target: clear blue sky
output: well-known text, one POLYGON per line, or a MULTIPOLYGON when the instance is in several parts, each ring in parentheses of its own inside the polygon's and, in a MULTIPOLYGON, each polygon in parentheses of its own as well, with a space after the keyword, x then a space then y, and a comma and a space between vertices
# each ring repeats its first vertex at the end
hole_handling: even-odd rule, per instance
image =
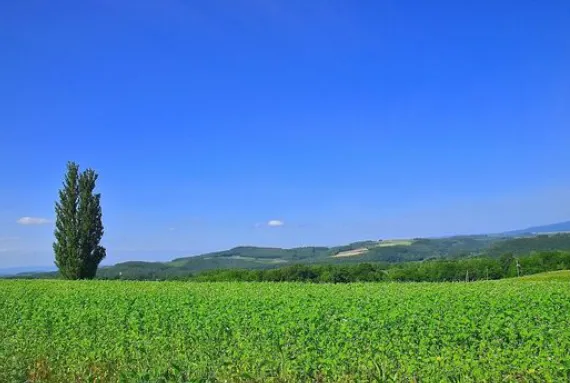
POLYGON ((353 240, 498 231, 570 219, 570 1, 480 1, 208 0, 125 0, 43 1, 1 1, 0 7, 0 267, 52 264, 53 205, 68 159, 96 169, 100 173, 109 263, 127 259, 164 259, 245 244, 280 246, 345 243, 353 240))

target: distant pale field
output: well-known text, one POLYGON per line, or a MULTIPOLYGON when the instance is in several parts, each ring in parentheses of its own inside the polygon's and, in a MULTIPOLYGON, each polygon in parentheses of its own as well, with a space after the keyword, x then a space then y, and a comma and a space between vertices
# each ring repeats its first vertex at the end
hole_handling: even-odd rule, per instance
POLYGON ((53 281, 0 281, 0 382, 383 382, 565 382, 570 380, 570 289, 568 283, 513 280, 470 283, 385 283, 324 285, 292 283, 202 283, 101 281, 79 282, 53 281))
MULTIPOLYGON (((221 257, 207 257, 201 258, 206 260, 213 259, 232 259, 249 261, 264 264, 271 264, 288 263, 288 261, 284 259, 274 258, 259 258, 243 256, 235 255, 237 256, 221 257)), ((183 265, 188 261, 182 260, 184 261, 177 261, 171 262, 172 265, 179 266, 183 265)))
POLYGON ((355 256, 363 254, 369 251, 368 250, 367 248, 358 248, 360 249, 356 249, 342 252, 340 252, 332 257, 335 258, 339 258, 355 256))
POLYGON ((411 240, 384 240, 377 245, 377 247, 383 247, 402 246, 410 246, 415 241, 411 240))
POLYGON ((228 257, 225 257, 229 259, 234 259, 245 260, 259 263, 268 264, 287 263, 288 261, 283 259, 273 258, 260 258, 241 256, 232 256, 228 257))
MULTIPOLYGON (((404 246, 409 246, 414 242, 411 240, 383 240, 373 247, 383 247, 404 246)), ((364 254, 370 250, 367 248, 360 248, 341 252, 331 257, 335 258, 339 258, 356 256, 364 254)))

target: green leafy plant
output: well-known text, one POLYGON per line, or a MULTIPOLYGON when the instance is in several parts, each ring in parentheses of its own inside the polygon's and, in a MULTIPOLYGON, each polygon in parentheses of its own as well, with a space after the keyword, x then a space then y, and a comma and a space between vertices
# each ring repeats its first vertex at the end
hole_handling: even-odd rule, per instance
POLYGON ((330 284, 218 282, 212 283, 103 281, 0 280, 0 382, 62 382, 67 381, 114 382, 352 382, 375 381, 415 382, 523 382, 568 381, 570 374, 570 329, 570 290, 566 281, 532 281, 521 279, 467 283, 376 283, 330 284))

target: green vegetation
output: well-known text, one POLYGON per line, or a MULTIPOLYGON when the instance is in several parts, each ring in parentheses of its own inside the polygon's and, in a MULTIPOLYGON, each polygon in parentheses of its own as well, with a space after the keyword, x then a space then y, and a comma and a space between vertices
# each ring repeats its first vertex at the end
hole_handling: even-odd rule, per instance
POLYGON ((63 187, 59 192, 59 200, 56 204, 56 220, 55 241, 53 245, 55 256, 55 262, 61 276, 66 279, 91 279, 95 277, 98 266, 106 255, 106 250, 100 244, 104 231, 102 221, 102 215, 100 203, 101 195, 94 192, 98 175, 90 168, 81 173, 77 164, 70 162, 67 167, 67 172, 63 187))
POLYGON ((299 264, 282 268, 258 270, 235 269, 229 270, 211 270, 186 278, 191 280, 216 282, 223 281, 290 282, 337 283, 393 281, 424 282, 438 282, 471 281, 508 278, 523 275, 534 274, 549 270, 570 269, 570 252, 545 252, 516 258, 509 254, 499 258, 479 257, 450 260, 437 260, 399 264, 375 263, 368 263, 337 265, 307 265, 299 264))
POLYGON ((415 242, 412 240, 385 240, 387 241, 383 241, 378 244, 378 247, 382 247, 399 246, 409 246, 413 244, 415 242))
POLYGON ((528 276, 521 277, 520 279, 526 281, 566 281, 570 282, 570 270, 559 270, 555 271, 540 273, 528 276))
MULTIPOLYGON (((415 261, 433 258, 451 257, 480 254, 494 243, 505 239, 489 236, 463 236, 437 239, 366 241, 357 242, 342 246, 329 248, 325 247, 307 247, 288 249, 248 247, 238 247, 230 250, 206 254, 193 257, 180 258, 173 261, 176 266, 197 271, 224 268, 236 268, 236 259, 242 261, 238 266, 244 268, 263 268, 263 265, 259 265, 259 260, 264 259, 278 260, 282 263, 335 263, 384 262, 398 262, 415 261), (357 256, 343 257, 334 257, 339 254, 361 249, 368 249, 357 256)), ((165 263, 166 266, 173 263, 165 263)))
POLYGON ((519 255, 527 254, 532 251, 543 251, 566 250, 570 250, 570 234, 562 233, 549 235, 543 234, 537 236, 529 237, 516 238, 505 241, 500 241, 493 243, 486 253, 491 256, 500 256, 504 254, 510 253, 516 256, 519 255))
MULTIPOLYGON (((258 267, 252 268, 250 263, 240 267, 238 262, 244 262, 243 259, 231 259, 236 263, 234 268, 218 267, 220 268, 195 271, 181 266, 171 267, 163 263, 137 263, 133 262, 117 265, 111 268, 101 268, 97 278, 106 279, 170 280, 231 281, 300 281, 334 283, 368 281, 427 281, 434 282, 497 279, 534 274, 546 271, 570 269, 570 251, 544 251, 542 252, 527 252, 527 255, 518 256, 508 253, 501 256, 485 256, 427 259, 420 262, 403 262, 399 263, 379 262, 304 262, 289 264, 263 264, 258 260, 258 267), (519 265, 517 270, 517 260, 519 265)), ((358 254, 347 258, 362 258, 358 254)), ((271 260, 275 261, 279 259, 268 258, 264 261, 271 260)), ((351 251, 343 249, 343 252, 351 251)))
POLYGON ((0 281, 0 381, 5 382, 230 382, 339 382, 392 381, 397 382, 568 381, 570 377, 570 334, 567 324, 570 320, 570 290, 565 282, 521 282, 514 280, 445 284, 345 284, 339 285, 283 284, 78 281, 0 281))
MULTIPOLYGON (((366 241, 335 248, 315 247, 288 249, 245 247, 194 257, 180 258, 170 262, 127 262, 99 269, 97 275, 99 279, 167 280, 193 279, 208 280, 297 280, 282 275, 298 275, 303 268, 312 270, 300 274, 310 276, 302 280, 326 282, 374 280, 423 281, 449 281, 491 279, 533 274, 540 272, 570 268, 566 255, 570 249, 570 234, 555 235, 508 239, 483 236, 443 238, 439 239, 414 239, 407 245, 387 241, 391 246, 381 246, 385 241, 366 241), (367 271, 365 277, 354 275, 367 268, 378 270, 372 280, 367 271), (517 272, 515 259, 520 259, 521 269, 517 272)), ((30 278, 58 278, 57 273, 37 273, 18 276, 30 278)))
POLYGON ((308 247, 288 249, 248 247, 238 247, 230 250, 176 259, 171 262, 130 262, 118 264, 112 267, 101 268, 98 273, 99 278, 115 278, 120 275, 128 279, 159 279, 177 277, 183 277, 209 270, 230 269, 265 269, 300 264, 322 265, 327 264, 389 263, 396 263, 444 258, 452 258, 481 255, 494 243, 509 239, 487 236, 467 236, 436 239, 418 239, 405 241, 368 241, 356 242, 348 245, 329 248, 325 247, 308 247), (364 248, 368 250, 362 253, 343 257, 336 257, 342 253, 364 248))

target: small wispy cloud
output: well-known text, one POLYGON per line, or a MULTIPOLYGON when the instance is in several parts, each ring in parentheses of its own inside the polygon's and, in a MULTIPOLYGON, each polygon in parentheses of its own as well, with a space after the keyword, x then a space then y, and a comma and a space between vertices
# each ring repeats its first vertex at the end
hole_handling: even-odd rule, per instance
POLYGON ((21 225, 45 225, 51 223, 50 219, 35 217, 23 217, 19 219, 18 218, 17 223, 21 225))
POLYGON ((279 227, 284 226, 284 222, 280 220, 270 220, 267 224, 267 226, 272 227, 279 227))
POLYGON ((265 228, 269 227, 270 228, 274 228, 281 227, 285 225, 285 222, 280 220, 270 220, 270 221, 259 223, 259 222, 254 225, 255 228, 265 228))

